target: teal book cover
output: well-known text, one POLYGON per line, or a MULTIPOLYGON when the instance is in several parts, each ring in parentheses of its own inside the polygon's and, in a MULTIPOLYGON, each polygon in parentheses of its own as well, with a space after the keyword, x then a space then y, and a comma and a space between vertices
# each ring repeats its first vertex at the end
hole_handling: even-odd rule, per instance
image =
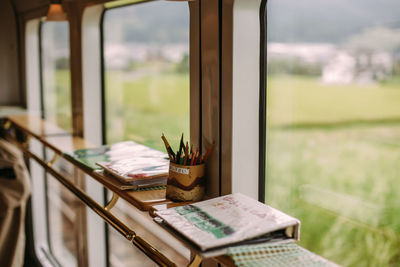
POLYGON ((101 169, 101 167, 95 164, 98 162, 106 162, 110 161, 110 156, 106 153, 110 150, 110 146, 102 146, 100 147, 85 149, 76 150, 72 153, 66 153, 65 155, 77 162, 84 167, 93 170, 101 169))

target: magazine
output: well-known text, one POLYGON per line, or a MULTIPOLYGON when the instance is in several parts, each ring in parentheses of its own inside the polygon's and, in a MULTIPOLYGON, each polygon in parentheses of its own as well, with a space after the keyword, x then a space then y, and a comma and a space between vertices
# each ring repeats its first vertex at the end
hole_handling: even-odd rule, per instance
POLYGON ((131 141, 113 144, 105 154, 109 157, 107 161, 96 162, 97 165, 104 169, 105 172, 110 174, 117 178, 122 182, 132 184, 142 183, 147 185, 166 184, 168 175, 169 165, 168 155, 164 153, 136 143, 131 141))
POLYGON ((101 169, 101 167, 95 164, 100 161, 109 161, 109 156, 105 153, 110 150, 110 146, 100 146, 100 147, 76 150, 71 153, 64 153, 64 155, 68 158, 73 160, 78 163, 83 167, 90 170, 96 170, 101 169))
POLYGON ((166 185, 169 167, 169 162, 167 154, 137 143, 130 141, 125 141, 109 145, 102 146, 94 148, 76 150, 71 154, 66 154, 66 156, 74 160, 89 170, 98 170, 103 169, 107 176, 105 177, 115 178, 124 184, 131 185, 137 185, 138 187, 160 185, 166 185))
MULTIPOLYGON (((233 245, 241 245, 245 243, 254 243, 290 240, 298 240, 300 231, 300 221, 273 208, 244 195, 239 193, 228 195, 196 203, 154 212, 160 218, 162 223, 166 224, 193 244, 202 251, 207 251, 233 245)), ((157 216, 155 220, 160 222, 157 216)))

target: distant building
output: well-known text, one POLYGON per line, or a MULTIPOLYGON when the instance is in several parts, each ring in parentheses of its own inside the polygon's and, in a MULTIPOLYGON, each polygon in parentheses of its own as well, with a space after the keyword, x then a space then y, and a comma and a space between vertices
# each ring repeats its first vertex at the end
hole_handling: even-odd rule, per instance
POLYGON ((347 84, 353 82, 354 78, 354 74, 356 69, 356 59, 345 52, 341 51, 342 52, 337 52, 335 56, 323 67, 322 76, 322 81, 325 83, 334 83, 347 84))
POLYGON ((268 58, 299 58, 305 62, 312 63, 323 63, 328 61, 331 56, 335 53, 336 49, 334 45, 325 43, 268 43, 268 58))
POLYGON ((334 57, 330 60, 328 64, 323 67, 322 77, 322 81, 326 83, 333 83, 346 84, 353 83, 372 84, 378 81, 392 77, 393 60, 390 54, 386 52, 377 52, 368 54, 364 53, 352 54, 346 51, 338 51, 334 57))
POLYGON ((180 62, 183 58, 185 54, 189 53, 189 49, 187 44, 166 44, 162 45, 158 44, 138 43, 130 43, 129 45, 113 44, 108 44, 105 48, 105 57, 106 63, 108 68, 117 69, 125 69, 129 67, 132 62, 141 62, 157 60, 162 60, 175 63, 180 62))
MULTIPOLYGON (((395 61, 396 57, 387 52, 381 51, 369 52, 345 49, 332 44, 318 43, 270 43, 268 46, 268 60, 271 62, 277 62, 273 60, 284 60, 284 64, 293 64, 300 61, 303 65, 321 65, 321 79, 323 83, 344 84, 355 83, 371 84, 391 77, 395 66, 395 61)), ((399 54, 396 55, 400 58, 399 54)))

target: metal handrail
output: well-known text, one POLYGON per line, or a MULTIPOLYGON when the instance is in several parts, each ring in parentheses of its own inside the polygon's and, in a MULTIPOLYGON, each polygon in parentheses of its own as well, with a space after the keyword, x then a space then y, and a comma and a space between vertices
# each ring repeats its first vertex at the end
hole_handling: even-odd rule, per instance
POLYGON ((59 172, 52 168, 52 164, 50 164, 41 159, 23 146, 19 145, 20 149, 28 156, 36 161, 64 186, 109 224, 140 250, 148 256, 156 263, 161 266, 171 267, 177 265, 172 262, 164 255, 145 240, 139 236, 132 230, 122 222, 106 209, 95 201, 89 196, 61 174, 59 172))
MULTIPOLYGON (((24 131, 27 135, 27 139, 23 144, 19 142, 12 136, 10 136, 12 142, 16 144, 19 148, 22 151, 29 157, 37 162, 49 173, 71 192, 84 203, 128 240, 160 266, 171 267, 176 267, 176 264, 171 261, 163 254, 144 239, 139 236, 110 212, 110 210, 116 203, 118 199, 118 195, 114 192, 113 199, 104 207, 99 204, 83 191, 66 178, 59 172, 53 168, 53 165, 60 155, 58 151, 54 151, 55 155, 48 163, 33 153, 28 149, 30 140, 32 135, 24 131)), ((8 119, 3 128, 10 128, 13 123, 8 119)), ((70 161, 75 166, 91 176, 94 175, 87 172, 87 170, 81 168, 70 161)), ((43 143, 46 147, 46 143, 40 142, 43 143)), ((38 137, 37 140, 41 141, 38 137)))

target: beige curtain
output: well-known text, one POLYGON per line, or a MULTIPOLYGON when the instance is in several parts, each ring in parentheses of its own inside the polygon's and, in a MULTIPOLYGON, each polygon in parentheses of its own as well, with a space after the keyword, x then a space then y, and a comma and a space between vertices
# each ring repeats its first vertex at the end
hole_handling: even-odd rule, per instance
POLYGON ((10 266, 15 267, 23 266, 25 245, 25 217, 26 203, 30 193, 30 183, 28 171, 25 165, 22 153, 15 146, 0 138, 0 265, 3 267, 10 266))

